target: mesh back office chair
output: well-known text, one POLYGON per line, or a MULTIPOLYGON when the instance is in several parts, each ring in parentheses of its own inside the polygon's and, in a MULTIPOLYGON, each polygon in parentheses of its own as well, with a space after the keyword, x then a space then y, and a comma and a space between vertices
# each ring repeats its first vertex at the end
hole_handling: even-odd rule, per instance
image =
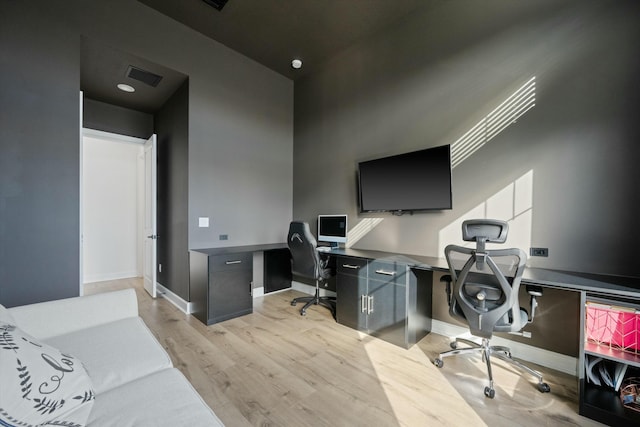
POLYGON ((330 277, 330 269, 326 267, 327 262, 322 260, 317 250, 317 243, 315 238, 311 232, 308 223, 299 221, 294 221, 290 223, 287 241, 292 257, 292 273, 315 281, 315 296, 294 298, 291 302, 291 306, 295 306, 298 302, 304 302, 306 303, 300 311, 301 315, 305 315, 307 308, 313 304, 327 307, 335 319, 335 297, 319 297, 319 285, 330 277))
POLYGON ((495 394, 491 366, 491 356, 495 356, 532 375, 538 379, 538 389, 542 392, 549 392, 550 388, 542 379, 542 375, 512 358, 510 349, 500 346, 490 346, 489 340, 494 332, 506 332, 517 333, 528 323, 533 320, 537 303, 536 297, 542 296, 541 287, 527 286, 527 290, 531 296, 530 303, 531 318, 520 305, 518 297, 521 278, 525 267, 526 255, 521 249, 485 250, 485 242, 503 243, 507 240, 508 224, 503 221, 481 219, 464 221, 462 226, 463 240, 477 243, 475 249, 453 245, 448 245, 445 249, 445 254, 450 271, 450 275, 443 276, 441 280, 447 282, 447 294, 450 314, 462 320, 468 324, 471 334, 482 339, 482 344, 460 338, 450 344, 453 350, 441 353, 434 363, 437 367, 443 367, 443 358, 460 354, 481 353, 486 364, 490 383, 484 390, 484 394, 491 399, 495 394), (460 343, 466 344, 470 347, 457 349, 460 343))

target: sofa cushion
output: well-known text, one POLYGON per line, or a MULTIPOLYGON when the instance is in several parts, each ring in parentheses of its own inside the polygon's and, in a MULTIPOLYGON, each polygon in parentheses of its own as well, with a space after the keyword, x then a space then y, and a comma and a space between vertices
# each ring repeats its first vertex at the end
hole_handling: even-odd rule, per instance
POLYGON ((95 392, 99 394, 128 382, 160 370, 172 367, 172 363, 169 357, 139 316, 120 320, 54 337, 48 338, 46 342, 63 350, 74 354, 83 361, 89 375, 93 381, 95 392))
POLYGON ((4 323, 15 324, 13 317, 9 311, 9 310, 0 304, 0 323, 4 323))
POLYGON ((81 362, 69 354, 37 340, 9 322, 0 322, 0 425, 40 425, 46 423, 58 423, 55 425, 85 425, 93 404, 95 395, 92 386, 91 380, 81 362))
POLYGON ((158 372, 98 395, 88 423, 89 426, 147 427, 173 427, 177 426, 204 427, 224 426, 220 420, 206 404, 180 371, 174 368, 158 372))

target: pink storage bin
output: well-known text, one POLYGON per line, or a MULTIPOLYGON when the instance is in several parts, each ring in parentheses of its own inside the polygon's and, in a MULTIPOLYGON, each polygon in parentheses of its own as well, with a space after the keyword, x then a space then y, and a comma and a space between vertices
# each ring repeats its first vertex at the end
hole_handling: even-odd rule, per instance
POLYGON ((640 350, 640 334, 638 330, 640 326, 640 314, 613 306, 607 307, 599 305, 586 304, 586 331, 587 339, 591 341, 599 344, 616 346, 624 350, 635 351, 640 350))

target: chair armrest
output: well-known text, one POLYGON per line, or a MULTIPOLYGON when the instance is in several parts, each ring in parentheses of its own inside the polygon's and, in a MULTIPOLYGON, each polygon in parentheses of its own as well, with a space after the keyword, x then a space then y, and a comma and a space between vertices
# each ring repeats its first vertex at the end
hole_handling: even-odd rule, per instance
POLYGON ((528 318, 528 322, 531 323, 535 316, 535 312, 538 305, 537 298, 543 296, 543 287, 536 285, 526 285, 526 289, 530 297, 530 311, 529 309, 530 314, 528 318))
POLYGON ((453 280, 451 275, 446 274, 446 275, 441 276, 440 281, 440 282, 444 282, 446 283, 446 287, 447 301, 448 305, 451 306, 451 300, 452 294, 451 296, 452 291, 451 286, 452 280, 453 280))
POLYGON ((9 310, 17 325, 28 333, 37 338, 47 338, 64 334, 126 318, 138 316, 138 306, 134 288, 124 290, 86 296, 57 300, 11 308, 9 310))
POLYGON ((543 294, 543 289, 541 286, 535 285, 526 285, 526 289, 529 294, 530 295, 534 297, 541 297, 543 294))

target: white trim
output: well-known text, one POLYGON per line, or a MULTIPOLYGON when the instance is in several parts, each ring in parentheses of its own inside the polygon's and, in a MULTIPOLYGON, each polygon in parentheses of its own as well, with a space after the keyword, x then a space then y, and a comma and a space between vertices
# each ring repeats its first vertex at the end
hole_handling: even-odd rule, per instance
POLYGON ((106 281, 116 280, 139 277, 139 273, 136 271, 126 271, 124 272, 114 273, 91 275, 87 276, 84 281, 85 284, 106 281))
MULTIPOLYGON (((253 297, 255 298, 265 296, 264 287, 256 287, 258 288, 254 288, 254 293, 253 297)), ((268 295, 272 295, 288 291, 292 289, 291 287, 286 287, 288 288, 285 288, 269 292, 268 295)))
POLYGON ((83 92, 82 89, 79 93, 79 227, 80 225, 79 234, 80 235, 79 244, 79 296, 84 296, 84 277, 83 264, 84 260, 83 253, 84 250, 83 245, 83 223, 84 219, 83 204, 83 172, 84 174, 83 165, 84 161, 83 156, 83 146, 84 142, 83 135, 84 131, 83 124, 83 92))
POLYGON ((82 135, 85 137, 90 137, 108 140, 111 141, 118 142, 133 143, 143 145, 145 144, 147 140, 141 138, 124 135, 108 132, 92 129, 86 128, 82 128, 82 135))
MULTIPOLYGON (((495 336, 491 338, 491 344, 505 346, 510 348, 514 357, 523 360, 534 363, 553 369, 575 376, 577 376, 578 368, 578 360, 577 358, 546 350, 526 344, 495 336)), ((468 329, 463 327, 433 319, 431 332, 445 336, 454 337, 471 337, 468 329)))
POLYGON ((157 295, 169 301, 180 310, 186 314, 189 314, 193 312, 193 303, 186 301, 170 290, 166 288, 158 282, 156 282, 157 295))
MULTIPOLYGON (((315 286, 309 285, 296 281, 292 281, 291 289, 295 290, 311 295, 315 295, 315 286)), ((335 297, 336 293, 330 290, 319 288, 319 296, 330 296, 335 297)))

